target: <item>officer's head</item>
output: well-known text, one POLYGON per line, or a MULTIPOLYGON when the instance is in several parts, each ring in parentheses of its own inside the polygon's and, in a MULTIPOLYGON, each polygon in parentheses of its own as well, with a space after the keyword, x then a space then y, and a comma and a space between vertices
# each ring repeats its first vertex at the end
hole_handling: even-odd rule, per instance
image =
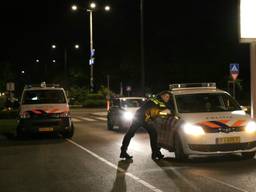
POLYGON ((166 103, 168 103, 170 101, 171 97, 171 93, 168 91, 163 91, 159 93, 159 97, 166 103))

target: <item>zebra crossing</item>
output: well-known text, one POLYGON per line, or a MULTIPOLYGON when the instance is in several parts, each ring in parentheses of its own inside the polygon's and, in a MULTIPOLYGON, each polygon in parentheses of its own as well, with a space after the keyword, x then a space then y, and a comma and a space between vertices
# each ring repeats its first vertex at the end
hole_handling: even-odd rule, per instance
POLYGON ((76 117, 72 117, 72 121, 75 123, 82 122, 92 122, 103 121, 107 121, 107 118, 105 117, 91 116, 87 117, 81 116, 74 116, 76 117))

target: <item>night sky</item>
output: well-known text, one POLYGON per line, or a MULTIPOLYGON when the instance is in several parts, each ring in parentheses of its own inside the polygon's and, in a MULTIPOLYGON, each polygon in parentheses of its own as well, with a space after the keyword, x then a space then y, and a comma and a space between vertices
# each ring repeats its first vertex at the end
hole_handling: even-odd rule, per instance
MULTIPOLYGON (((153 1, 145 0, 144 27, 145 45, 146 86, 148 90, 157 91, 168 88, 168 83, 214 81, 220 87, 225 88, 229 74, 229 63, 239 63, 241 72, 240 77, 243 81, 245 96, 249 90, 249 44, 239 44, 239 24, 238 0, 219 0, 169 1, 163 0, 153 1)), ((73 0, 10 1, 1 2, 1 47, 0 64, 8 63, 16 74, 15 80, 21 82, 36 83, 46 79, 47 82, 62 82, 63 76, 64 48, 68 50, 68 65, 70 77, 76 77, 70 84, 89 87, 89 15, 84 10, 76 13, 71 12, 70 7, 74 2, 83 7, 88 6, 89 1, 73 0), (80 44, 81 49, 76 50, 72 47, 76 43, 80 44), (22 78, 19 71, 24 69, 26 73, 22 78), (57 45, 57 50, 50 49, 53 43, 57 45), (57 63, 51 63, 52 59, 56 59, 57 63), (40 59, 40 63, 35 63, 36 59, 40 59)), ((134 90, 138 90, 140 79, 140 23, 139 0, 97 0, 98 7, 108 4, 112 7, 112 11, 108 13, 98 9, 94 16, 94 38, 96 53, 95 76, 96 86, 106 85, 106 75, 110 74, 111 86, 117 92, 121 80, 125 86, 130 84, 134 90)))

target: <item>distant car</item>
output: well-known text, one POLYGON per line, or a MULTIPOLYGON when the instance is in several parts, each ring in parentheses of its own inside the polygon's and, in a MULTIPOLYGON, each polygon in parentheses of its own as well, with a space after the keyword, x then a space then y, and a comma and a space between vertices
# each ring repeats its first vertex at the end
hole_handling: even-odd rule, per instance
POLYGON ((118 97, 120 98, 115 98, 111 100, 111 105, 107 115, 107 125, 109 130, 118 130, 120 131, 125 130, 129 128, 132 122, 135 113, 139 108, 141 106, 145 103, 146 99, 147 98, 141 97, 118 97))
POLYGON ((237 102, 226 92, 216 88, 216 84, 212 83, 207 83, 198 85, 194 84, 181 84, 171 85, 170 94, 171 92, 174 108, 171 115, 162 116, 158 117, 155 121, 158 133, 158 144, 163 148, 175 153, 175 157, 180 160, 186 159, 191 155, 210 155, 234 153, 241 153, 246 158, 254 158, 256 151, 256 124, 237 102))
POLYGON ((19 136, 25 133, 46 133, 55 132, 60 133, 66 138, 71 138, 74 133, 74 128, 73 124, 71 120, 70 111, 68 101, 64 89, 59 87, 55 85, 47 85, 44 83, 38 86, 26 86, 23 91, 20 105, 19 116, 17 131, 17 135, 19 136))

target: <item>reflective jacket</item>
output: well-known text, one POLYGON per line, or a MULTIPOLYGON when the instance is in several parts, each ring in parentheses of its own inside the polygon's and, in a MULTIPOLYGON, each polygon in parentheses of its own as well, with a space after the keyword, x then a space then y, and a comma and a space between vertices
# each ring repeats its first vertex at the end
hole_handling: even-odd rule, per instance
POLYGON ((135 121, 142 123, 144 122, 148 122, 150 120, 154 120, 158 115, 159 117, 159 112, 163 110, 167 109, 167 107, 165 103, 160 99, 162 98, 151 98, 142 106, 137 110, 135 117, 135 121))

